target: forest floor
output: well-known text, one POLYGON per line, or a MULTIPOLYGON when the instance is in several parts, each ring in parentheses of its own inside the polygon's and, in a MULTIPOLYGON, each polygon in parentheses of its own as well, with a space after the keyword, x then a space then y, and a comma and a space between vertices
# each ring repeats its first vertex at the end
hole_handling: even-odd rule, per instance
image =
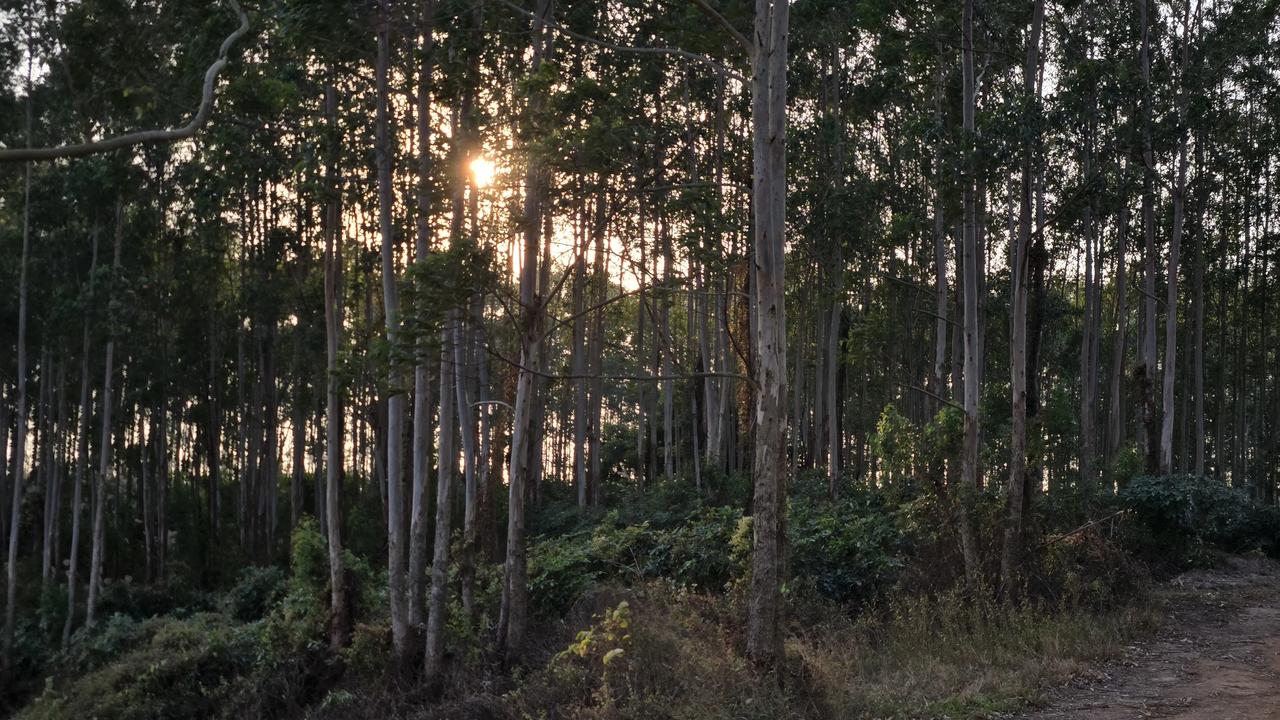
POLYGON ((1119 658, 1079 675, 1068 685, 1049 691, 1041 709, 1012 716, 1024 720, 1112 720, 1144 718, 1231 720, 1280 718, 1280 564, 1270 560, 1232 557, 1216 569, 1189 571, 1161 587, 1156 596, 1165 606, 1166 619, 1160 631, 1151 638, 1126 647, 1119 658))

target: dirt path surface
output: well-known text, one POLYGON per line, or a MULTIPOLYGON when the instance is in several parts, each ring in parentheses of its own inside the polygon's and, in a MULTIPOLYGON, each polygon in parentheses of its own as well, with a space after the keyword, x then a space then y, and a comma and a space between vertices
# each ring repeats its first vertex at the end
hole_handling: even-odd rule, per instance
POLYGON ((1063 688, 1050 692, 1046 707, 1017 717, 1030 720, 1115 720, 1135 718, 1162 718, 1220 720, 1280 718, 1280 565, 1266 560, 1235 558, 1219 569, 1186 573, 1159 591, 1168 607, 1168 622, 1154 638, 1126 648, 1122 657, 1063 688))

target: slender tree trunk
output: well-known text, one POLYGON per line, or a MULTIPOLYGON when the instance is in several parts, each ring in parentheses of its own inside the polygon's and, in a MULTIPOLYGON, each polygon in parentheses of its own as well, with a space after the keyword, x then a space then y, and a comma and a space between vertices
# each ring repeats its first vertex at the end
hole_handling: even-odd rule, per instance
MULTIPOLYGON (((414 628, 420 628, 424 623, 428 528, 429 524, 429 492, 431 461, 433 399, 427 359, 426 332, 417 343, 414 373, 414 398, 412 450, 413 454, 409 554, 409 623, 414 628)), ((417 87, 416 127, 417 135, 417 210, 415 229, 415 257, 418 263, 426 262, 431 249, 430 202, 430 88, 432 68, 429 58, 433 44, 429 16, 419 44, 422 60, 417 87)), ((448 420, 442 412, 440 418, 442 432, 448 420)))
MULTIPOLYGON (((3 651, 0 661, 0 670, 9 671, 16 619, 17 561, 21 520, 21 508, 25 482, 27 415, 27 352, 26 339, 28 316, 28 273, 30 261, 30 221, 31 163, 27 162, 24 169, 22 232, 22 249, 19 274, 19 303, 16 362, 17 366, 15 421, 16 425, 15 451, 13 464, 12 501, 8 531, 7 588, 3 651)), ((27 98, 27 146, 31 146, 31 100, 27 98)), ((28 94, 30 91, 30 63, 28 63, 28 94)))
MULTIPOLYGON (((101 409, 101 439, 99 447, 99 469, 94 478, 93 499, 93 532, 86 618, 86 627, 93 627, 95 622, 96 604, 101 592, 103 566, 105 551, 105 521, 106 487, 111 471, 112 449, 112 390, 114 371, 113 367, 115 338, 112 334, 106 344, 101 409)), ((121 246, 123 235, 124 211, 122 201, 117 200, 115 233, 113 257, 113 274, 118 282, 121 259, 121 246)))
MULTIPOLYGON (((663 267, 662 279, 664 291, 660 298, 660 310, 657 343, 661 358, 660 373, 663 378, 661 386, 662 398, 663 446, 663 474, 666 481, 672 481, 675 472, 674 399, 674 384, 672 380, 672 358, 674 351, 670 322, 670 310, 672 303, 672 270, 673 256, 665 206, 659 210, 659 230, 663 267)), ((662 178, 661 164, 665 162, 665 158, 659 156, 659 178, 662 178)))
POLYGON ((574 484, 576 489, 577 503, 580 508, 587 507, 589 500, 586 451, 587 429, 590 422, 588 400, 588 379, 586 375, 586 326, 585 297, 587 280, 586 271, 586 237, 580 221, 577 235, 573 271, 571 309, 573 315, 572 330, 571 370, 574 396, 573 429, 573 450, 574 484))
POLYGON ((785 0, 756 0, 754 51, 752 61, 753 212, 754 216, 753 273, 755 284, 756 435, 752 466, 753 484, 753 553, 747 642, 748 654, 759 664, 771 668, 782 660, 782 606, 780 589, 784 579, 786 484, 787 371, 784 269, 786 197, 786 130, 789 3, 785 0))
MULTIPOLYGON (((290 488, 290 529, 297 528, 304 509, 305 496, 303 490, 305 479, 306 437, 306 417, 305 406, 303 402, 302 382, 300 378, 296 383, 291 425, 292 437, 292 468, 290 488)), ((295 362, 294 367, 299 367, 300 362, 295 362)), ((295 361, 299 355, 295 352, 295 361)))
POLYGON ((93 302, 98 254, 99 228, 95 222, 92 233, 92 253, 85 313, 83 324, 80 381, 79 412, 77 419, 77 455, 74 479, 71 515, 72 519, 71 542, 69 550, 67 582, 68 605, 62 633, 62 647, 66 647, 69 643, 74 621, 78 576, 81 523, 83 512, 82 490, 87 467, 90 461, 90 449, 89 440, 91 407, 90 403, 91 389, 89 358, 91 346, 90 321, 90 309, 93 302))
MULTIPOLYGON (((326 457, 325 506, 330 574, 330 648, 337 649, 349 645, 351 632, 351 613, 347 598, 342 539, 341 501, 344 463, 344 425, 339 358, 343 329, 341 239, 342 235, 341 182, 336 165, 337 148, 331 146, 326 170, 327 198, 325 208, 324 286, 326 337, 326 457)), ((325 86, 325 109, 330 130, 336 129, 337 92, 331 83, 325 86)))
MULTIPOLYGON (((1177 363, 1178 305, 1178 275, 1185 209, 1188 134, 1186 130, 1186 74, 1188 70, 1191 39, 1190 10, 1192 3, 1188 0, 1183 19, 1183 32, 1177 107, 1178 131, 1179 135, 1172 203, 1173 225, 1169 243, 1166 295, 1165 344, 1162 390, 1162 405, 1163 411, 1160 440, 1159 470, 1163 475, 1172 472, 1173 434, 1175 415, 1174 387, 1177 363)), ((1145 0, 1141 0, 1143 4, 1145 13, 1145 0)))
MULTIPOLYGON (((9 487, 9 469, 10 463, 16 453, 10 454, 11 436, 10 427, 13 417, 9 404, 9 398, 0 399, 0 540, 7 541, 9 513, 3 507, 4 499, 10 496, 9 487)), ((0 382, 0 393, 5 389, 5 385, 0 382)), ((3 658, 0 656, 0 670, 2 670, 3 658)))
MULTIPOLYGON (((1194 428, 1192 434, 1192 443, 1194 447, 1193 474, 1203 477, 1206 473, 1206 435, 1205 420, 1206 408, 1204 390, 1204 359, 1205 331, 1204 320, 1205 288, 1204 288, 1207 239, 1203 224, 1197 223, 1199 230, 1195 255, 1193 287, 1193 377, 1192 381, 1194 428)), ((1201 142, 1197 141, 1197 152, 1199 157, 1201 142)))
POLYGON ((588 475, 588 504, 594 508, 603 505, 603 486, 601 454, 602 440, 602 429, 603 381, 601 375, 603 364, 602 358, 604 338, 604 303, 608 296, 607 260, 604 243, 606 233, 608 198, 606 191, 601 190, 597 199, 596 218, 593 228, 594 257, 591 283, 594 290, 594 300, 599 307, 592 313, 590 335, 587 345, 587 369, 590 379, 588 388, 590 409, 588 435, 588 453, 590 465, 588 475))
MULTIPOLYGON (((406 592, 406 534, 403 500, 403 429, 405 400, 399 363, 393 358, 390 362, 388 382, 391 389, 387 401, 387 420, 384 432, 386 453, 385 470, 387 504, 388 560, 388 586, 393 648, 397 664, 404 661, 410 642, 409 598, 406 592)), ((394 348, 400 340, 400 312, 394 252, 392 164, 393 156, 388 87, 390 56, 390 0, 380 0, 379 7, 376 70, 376 148, 382 281, 387 343, 394 348)))
POLYGON ((47 588, 54 579, 54 566, 56 559, 55 545, 57 541, 60 515, 60 478, 62 471, 59 452, 65 419, 64 402, 65 364, 60 358, 65 356, 65 352, 57 353, 58 359, 54 359, 54 355, 46 351, 45 358, 52 363, 45 366, 48 377, 43 378, 42 386, 48 387, 45 391, 45 427, 42 448, 44 457, 41 463, 45 476, 41 551, 41 574, 42 590, 47 588))
POLYGON ((961 495, 958 500, 960 545, 965 566, 966 582, 975 588, 980 580, 980 564, 975 527, 970 508, 979 485, 979 427, 980 363, 978 303, 979 271, 976 222, 977 204, 974 184, 976 180, 975 115, 976 106, 974 69, 973 0, 964 0, 962 20, 962 40, 963 122, 965 162, 963 180, 963 253, 964 369, 964 430, 961 460, 961 495))
POLYGON ((458 311, 451 311, 441 336, 440 389, 440 428, 435 527, 431 576, 430 596, 425 639, 424 679, 431 692, 439 693, 442 673, 444 632, 447 608, 449 551, 452 527, 452 508, 451 495, 454 482, 456 453, 454 441, 458 418, 455 406, 456 395, 454 365, 454 333, 460 320, 458 311))
MULTIPOLYGON (((1095 442, 1096 438, 1095 411, 1098 380, 1096 352, 1100 320, 1100 300, 1098 287, 1102 284, 1096 257, 1102 253, 1098 250, 1093 211, 1093 200, 1090 196, 1084 209, 1083 221, 1085 250, 1084 267, 1084 300, 1080 364, 1081 381, 1080 412, 1081 452, 1080 460, 1081 480, 1087 486, 1091 488, 1095 480, 1095 442)), ((1091 97, 1090 116, 1086 125, 1081 170, 1084 177, 1089 178, 1093 170, 1093 106, 1091 97)))
POLYGON ((208 411, 208 423, 206 429, 206 452, 208 460, 208 507, 209 537, 215 543, 219 540, 221 525, 221 484, 222 418, 219 396, 218 369, 221 359, 215 317, 215 311, 211 303, 209 318, 208 396, 206 400, 208 411))
MULTIPOLYGON (((464 496, 464 518, 462 554, 460 560, 460 591, 463 608, 468 621, 474 621, 476 609, 474 597, 475 569, 477 550, 477 517, 478 513, 476 427, 473 385, 475 381, 474 355, 485 350, 478 347, 460 318, 455 324, 453 339, 457 402, 463 458, 464 496)), ((483 322, 483 295, 477 294, 473 299, 470 316, 475 324, 483 322)))
POLYGON ((138 430, 141 444, 140 453, 140 486, 142 503, 141 510, 143 527, 145 580, 148 584, 154 581, 155 554, 154 497, 151 461, 152 446, 155 442, 156 432, 154 425, 155 420, 153 415, 149 420, 144 417, 140 419, 138 430))
MULTIPOLYGON (((1032 273, 1032 207, 1034 192, 1034 139, 1029 136, 1023 142, 1021 150, 1021 187, 1018 232, 1012 255, 1012 283, 1010 349, 1012 417, 1010 473, 1007 488, 1006 522, 1001 557, 1001 581, 1005 593, 1014 593, 1022 552, 1027 463, 1028 367, 1028 291, 1032 273)), ((1036 90, 1036 78, 1039 67, 1040 34, 1044 15, 1044 0, 1035 0, 1027 41, 1026 59, 1023 71, 1023 99, 1028 105, 1024 115, 1024 126, 1029 128, 1034 121, 1039 101, 1036 90)))
MULTIPOLYGON (((534 470, 531 466, 532 446, 541 440, 533 437, 539 430, 534 426, 536 381, 541 355, 541 315, 544 311, 544 300, 538 291, 543 202, 549 182, 549 170, 535 151, 530 157, 524 184, 524 201, 521 223, 523 227, 523 248, 519 287, 521 312, 520 329, 520 366, 517 376, 510 459, 507 543, 502 604, 498 629, 499 644, 505 663, 511 666, 519 661, 523 653, 528 620, 527 560, 525 542, 525 505, 527 492, 534 470)), ((533 30, 533 53, 530 72, 535 75, 551 51, 551 36, 544 26, 552 11, 554 0, 539 0, 533 30)), ((535 92, 529 97, 530 115, 536 118, 545 102, 542 92, 535 92)))
POLYGON ((1152 143, 1151 114, 1152 93, 1150 75, 1150 65, 1148 0, 1138 0, 1140 35, 1140 69, 1143 87, 1141 105, 1143 176, 1142 217, 1144 236, 1144 269, 1143 278, 1144 312, 1138 382, 1143 417, 1138 433, 1139 447, 1148 473, 1158 472, 1159 439, 1154 384, 1156 376, 1156 330, 1157 314, 1155 288, 1156 262, 1156 244, 1154 206, 1154 176, 1156 172, 1152 143))

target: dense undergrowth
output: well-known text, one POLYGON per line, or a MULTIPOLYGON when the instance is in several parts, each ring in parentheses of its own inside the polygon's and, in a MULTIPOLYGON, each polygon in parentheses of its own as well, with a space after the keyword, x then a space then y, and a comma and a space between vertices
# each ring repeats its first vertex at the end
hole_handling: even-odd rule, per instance
MULTIPOLYGON (((110 582, 102 604, 105 620, 77 634, 68 649, 54 653, 62 600, 50 596, 40 617, 20 629, 30 700, 16 717, 35 719, 501 717, 526 718, 782 718, 974 716, 1035 701, 1040 690, 1151 628, 1159 612, 1143 595, 1150 577, 1211 560, 1215 551, 1278 553, 1280 513, 1211 480, 1192 477, 1133 478, 1119 493, 1080 491, 1036 498, 1047 524, 1036 529, 1024 587, 1012 591, 960 592, 951 506, 924 484, 905 477, 880 489, 852 489, 837 501, 826 498, 822 479, 802 476, 794 484, 788 517, 790 581, 785 588, 789 619, 786 664, 774 678, 760 677, 745 661, 743 629, 751 528, 744 482, 720 477, 700 496, 685 483, 668 483, 628 497, 605 514, 586 516, 549 487, 532 522, 529 587, 538 624, 526 665, 504 672, 488 653, 498 595, 499 566, 480 568, 475 616, 452 607, 447 643, 449 675, 444 698, 433 702, 391 668, 384 575, 357 554, 347 553, 357 621, 352 646, 332 653, 325 638, 328 576, 324 538, 308 519, 292 535, 289 569, 250 566, 223 592, 194 591, 177 572, 165 583, 110 582)), ((984 530, 993 544, 1001 504, 993 494, 975 499, 984 530)))

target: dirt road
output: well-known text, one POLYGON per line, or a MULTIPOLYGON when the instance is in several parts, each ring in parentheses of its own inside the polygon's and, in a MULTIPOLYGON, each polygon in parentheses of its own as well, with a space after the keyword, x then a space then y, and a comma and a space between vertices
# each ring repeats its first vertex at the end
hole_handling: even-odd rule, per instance
POLYGON ((1220 569, 1188 572, 1160 591, 1168 607, 1169 620, 1156 637, 1125 649, 1122 659, 1095 670, 1092 677, 1080 678, 1069 686, 1051 692, 1045 708, 1017 716, 1026 720, 1115 720, 1137 718, 1232 720, 1280 718, 1280 566, 1270 561, 1236 558, 1220 569))

